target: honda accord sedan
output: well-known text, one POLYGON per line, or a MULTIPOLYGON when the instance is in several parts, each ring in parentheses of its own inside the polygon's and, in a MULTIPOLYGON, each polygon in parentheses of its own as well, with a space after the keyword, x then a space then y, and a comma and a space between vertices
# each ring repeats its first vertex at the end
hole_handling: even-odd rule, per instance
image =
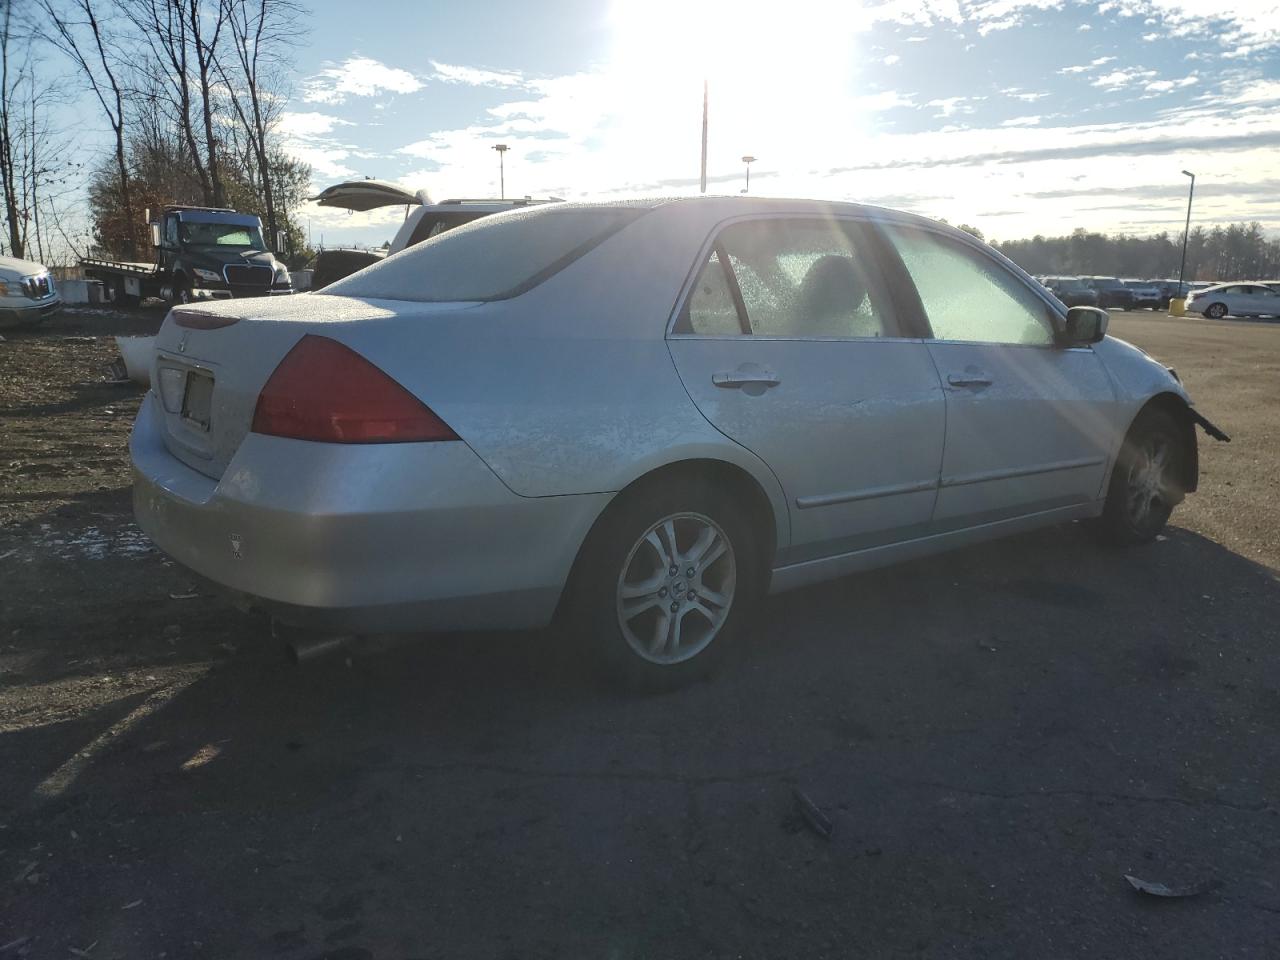
POLYGON ((972 236, 924 218, 861 205, 736 197, 551 205, 496 215, 444 234, 339 281, 320 294, 174 308, 157 337, 152 383, 131 437, 137 520, 162 551, 288 624, 353 633, 543 626, 555 621, 615 675, 642 687, 672 686, 703 673, 731 648, 763 595, 1059 522, 1090 520, 1115 543, 1151 541, 1197 479, 1196 413, 1176 375, 1134 347, 1106 336, 1105 311, 1065 307, 1023 271, 972 236))

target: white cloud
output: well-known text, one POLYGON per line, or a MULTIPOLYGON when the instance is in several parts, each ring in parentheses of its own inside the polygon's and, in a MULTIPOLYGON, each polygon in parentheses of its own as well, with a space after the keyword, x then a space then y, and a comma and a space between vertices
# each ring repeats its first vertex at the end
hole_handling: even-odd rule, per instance
POLYGON ((1280 47, 1280 0, 1235 0, 1225 3, 1220 0, 1116 0, 1098 7, 1100 12, 1107 6, 1124 16, 1144 16, 1146 23, 1162 25, 1168 35, 1179 37, 1211 37, 1216 39, 1235 56, 1280 47))
POLYGON ((1166 93, 1174 90, 1192 86, 1199 82, 1198 76, 1193 74, 1177 80, 1160 80, 1147 83, 1144 89, 1150 93, 1166 93))
POLYGON ((884 91, 878 93, 865 95, 854 98, 853 104, 860 112, 880 112, 899 107, 915 106, 915 101, 911 96, 902 94, 896 91, 884 91))
POLYGON ((1098 76, 1091 81, 1091 85, 1110 91, 1118 90, 1128 86, 1149 80, 1157 75, 1156 71, 1142 68, 1135 67, 1116 70, 1110 73, 1098 76))
POLYGON ((1087 23, 1081 23, 1077 28, 1077 32, 1084 32, 1092 30, 1092 26, 1087 23))
POLYGON ((1091 61, 1087 64, 1071 66, 1059 69, 1057 73, 1065 75, 1084 73, 1116 60, 1116 56, 1102 56, 1091 61))
POLYGON ((308 138, 321 136, 330 133, 338 126, 352 126, 352 122, 318 112, 286 112, 281 117, 276 128, 283 136, 293 138, 308 138))
POLYGON ((520 73, 512 71, 495 71, 459 65, 448 64, 432 60, 431 65, 434 71, 433 78, 445 83, 505 88, 524 86, 525 80, 520 73))
POLYGON ((1030 127, 1039 125, 1042 118, 1039 114, 1019 117, 1011 118, 1001 122, 1001 127, 1030 127))
POLYGON ((892 54, 883 58, 882 62, 884 65, 891 66, 901 61, 900 55, 892 54))
POLYGON ((305 81, 303 99, 309 102, 329 104, 341 104, 350 96, 367 97, 385 93, 407 94, 420 90, 424 83, 407 70, 388 66, 372 58, 356 56, 346 59, 339 65, 327 67, 305 81))
POLYGON ((323 180, 339 180, 354 177, 357 171, 341 162, 351 156, 351 150, 342 147, 292 142, 285 145, 289 155, 310 165, 312 169, 314 185, 316 178, 323 180))
POLYGON ((935 116, 948 119, 958 113, 970 113, 974 111, 973 103, 984 99, 984 97, 976 97, 970 98, 958 97, 939 98, 927 102, 926 106, 936 107, 940 110, 935 116))

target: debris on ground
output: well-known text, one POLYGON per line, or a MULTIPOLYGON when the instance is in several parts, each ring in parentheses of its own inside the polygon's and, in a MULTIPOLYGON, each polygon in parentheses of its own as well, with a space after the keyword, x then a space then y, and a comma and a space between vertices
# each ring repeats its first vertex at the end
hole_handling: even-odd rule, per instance
POLYGON ((1130 875, 1125 875, 1125 878, 1134 890, 1147 895, 1162 898, 1182 898, 1193 897, 1204 893, 1214 888, 1217 884, 1217 880, 1208 880, 1193 884, 1178 886, 1170 886, 1160 883, 1146 880, 1130 875))
POLYGON ((793 794, 799 811, 806 824, 817 834, 825 840, 830 840, 834 830, 834 826, 832 822, 810 798, 798 788, 794 788, 793 794))

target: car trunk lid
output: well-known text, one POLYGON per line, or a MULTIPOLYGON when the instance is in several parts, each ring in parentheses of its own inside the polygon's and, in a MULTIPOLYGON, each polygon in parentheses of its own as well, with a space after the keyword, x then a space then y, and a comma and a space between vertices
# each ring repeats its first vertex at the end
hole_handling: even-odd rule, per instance
POLYGON ((177 308, 170 313, 156 339, 152 384, 163 411, 166 446, 172 454, 188 466, 212 478, 220 478, 250 430, 258 397, 265 383, 288 352, 308 333, 338 338, 353 325, 388 322, 399 316, 397 308, 409 307, 415 322, 465 306, 453 303, 411 304, 315 294, 268 300, 237 300, 206 306, 177 308))

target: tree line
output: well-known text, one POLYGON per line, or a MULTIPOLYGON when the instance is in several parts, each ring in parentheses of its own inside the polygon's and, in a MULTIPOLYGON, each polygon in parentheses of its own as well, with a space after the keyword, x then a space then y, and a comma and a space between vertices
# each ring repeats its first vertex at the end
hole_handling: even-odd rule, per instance
MULTIPOLYGON (((1066 236, 1048 237, 1037 235, 1029 239, 992 243, 1000 251, 1032 275, 1095 275, 1145 279, 1178 279, 1182 255, 1182 234, 1162 232, 1146 236, 1122 234, 1110 235, 1078 229, 1066 236)), ((1195 226, 1187 236, 1186 280, 1220 281, 1280 278, 1280 240, 1269 240, 1258 222, 1211 227, 1195 226)))
POLYGON ((261 216, 269 238, 284 230, 294 251, 306 245, 293 213, 306 197, 311 169, 285 154, 277 127, 290 93, 289 66, 293 47, 304 34, 305 9, 293 0, 31 0, 15 13, 13 2, 0 2, 0 192, 3 196, 4 244, 12 255, 45 259, 56 249, 81 257, 93 252, 131 259, 147 256, 150 244, 144 213, 172 203, 233 208, 261 216), (58 131, 52 118, 59 100, 83 90, 111 133, 111 148, 84 167, 77 159, 77 131, 58 131), (85 178, 88 182, 88 222, 74 211, 83 208, 85 178))

